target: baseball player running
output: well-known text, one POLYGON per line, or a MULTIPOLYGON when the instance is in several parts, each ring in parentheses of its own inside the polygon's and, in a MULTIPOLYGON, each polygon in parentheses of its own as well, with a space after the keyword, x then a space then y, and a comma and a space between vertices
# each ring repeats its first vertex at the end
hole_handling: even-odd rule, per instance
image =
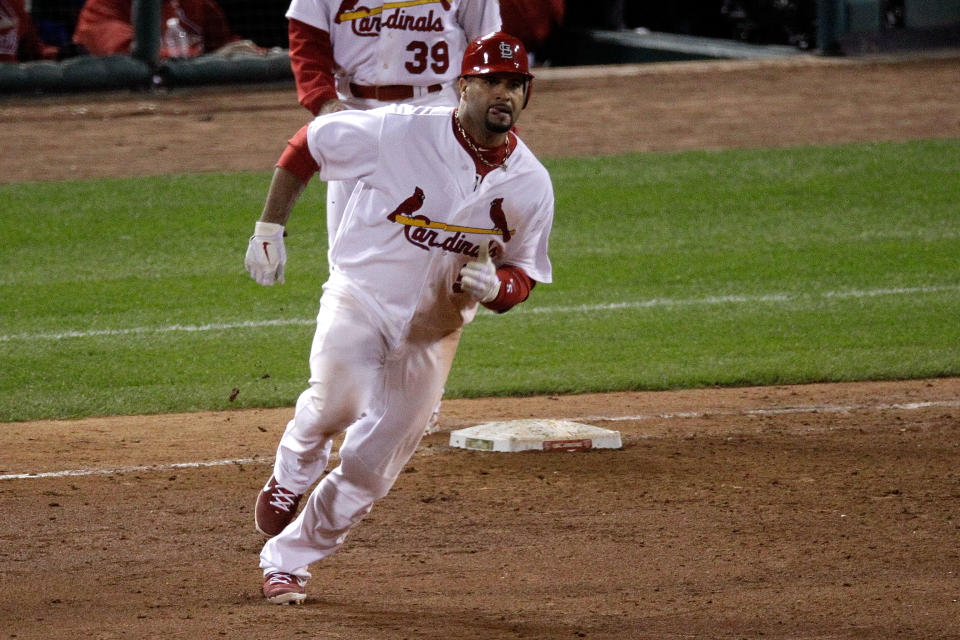
MULTIPOLYGON (((456 107, 459 99, 454 85, 458 72, 457 66, 468 42, 482 35, 501 30, 501 20, 498 0, 401 0, 376 6, 363 4, 355 0, 292 0, 287 12, 290 58, 300 103, 315 116, 349 108, 367 110, 393 103, 456 107)), ((326 216, 329 248, 332 244, 346 201, 356 184, 355 180, 327 181, 326 216)), ((427 423, 427 434, 438 429, 439 401, 427 423)))
POLYGON ((339 550, 349 532, 390 489, 423 436, 423 425, 440 397, 464 326, 473 319, 478 303, 502 313, 527 299, 536 282, 551 283, 552 271, 547 251, 555 201, 549 174, 512 129, 530 96, 532 77, 523 45, 513 37, 498 31, 473 40, 464 53, 457 85, 460 98, 458 108, 397 105, 366 111, 350 110, 319 116, 291 139, 274 173, 262 213, 249 243, 245 263, 252 277, 263 286, 282 281, 286 258, 282 229, 310 177, 319 170, 321 180, 357 179, 330 249, 331 271, 323 290, 311 352, 309 387, 299 396, 294 414, 279 442, 272 476, 256 498, 255 527, 269 537, 260 554, 265 599, 278 604, 303 602, 310 565, 339 550), (326 469, 334 437, 345 431, 338 466, 321 479, 296 515, 301 499, 326 469))

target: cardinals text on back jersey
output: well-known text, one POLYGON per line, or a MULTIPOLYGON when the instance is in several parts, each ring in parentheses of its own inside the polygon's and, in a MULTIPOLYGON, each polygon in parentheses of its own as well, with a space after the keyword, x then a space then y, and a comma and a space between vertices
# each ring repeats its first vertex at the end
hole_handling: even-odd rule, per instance
POLYGON ((459 66, 467 43, 477 37, 501 29, 498 0, 400 0, 389 2, 378 0, 292 0, 286 16, 330 33, 339 93, 349 95, 348 86, 350 82, 367 86, 402 85, 425 86, 451 83, 459 74, 459 66))

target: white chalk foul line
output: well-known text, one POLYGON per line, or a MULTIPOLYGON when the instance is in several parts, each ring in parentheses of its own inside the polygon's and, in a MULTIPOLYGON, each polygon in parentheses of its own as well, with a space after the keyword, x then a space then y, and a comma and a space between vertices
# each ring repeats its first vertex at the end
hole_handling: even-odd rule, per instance
POLYGON ((934 407, 960 407, 960 400, 949 400, 906 403, 877 404, 829 405, 790 407, 771 409, 753 409, 731 410, 718 409, 699 411, 608 417, 610 416, 583 416, 572 420, 595 422, 626 422, 652 420, 689 419, 697 419, 715 416, 750 415, 783 415, 813 413, 844 413, 856 411, 913 410, 934 407))
MULTIPOLYGON (((775 415, 813 413, 840 413, 856 411, 913 410, 935 407, 960 407, 960 400, 947 400, 903 403, 801 406, 770 409, 713 410, 620 416, 585 416, 573 418, 555 418, 559 420, 569 420, 595 422, 641 421, 648 420, 696 419, 720 415, 775 415)), ((106 469, 84 469, 37 473, 25 473, 0 475, 0 480, 14 480, 121 474, 141 472, 161 472, 179 469, 200 468, 255 463, 270 464, 270 458, 244 458, 144 466, 131 466, 106 469)))
POLYGON ((941 286, 899 288, 888 288, 865 290, 830 291, 817 294, 805 294, 777 293, 751 296, 743 295, 712 296, 685 299, 659 298, 641 301, 579 306, 519 308, 516 313, 560 313, 627 310, 660 307, 674 307, 700 305, 743 304, 781 302, 787 302, 808 299, 855 299, 885 296, 914 295, 960 291, 960 285, 945 285, 941 286))
MULTIPOLYGON (((699 305, 778 303, 810 299, 854 299, 884 296, 908 296, 960 291, 960 285, 833 291, 811 294, 777 293, 751 296, 745 295, 711 296, 696 298, 657 298, 648 300, 588 305, 532 307, 528 308, 522 306, 511 313, 524 314, 592 313, 605 311, 638 310, 661 307, 666 308, 699 305)), ((115 329, 65 331, 61 332, 8 334, 0 335, 0 342, 80 338, 185 332, 224 331, 275 326, 309 326, 315 324, 315 318, 291 318, 281 319, 185 325, 178 324, 156 327, 139 327, 115 329)), ((493 312, 483 312, 477 318, 494 317, 493 312)))
POLYGON ((261 462, 268 462, 268 459, 247 458, 181 463, 159 465, 129 466, 105 469, 84 469, 37 473, 27 473, 0 475, 0 480, 52 478, 83 476, 108 475, 142 472, 167 471, 179 469, 212 467, 261 462))
POLYGON ((0 342, 19 340, 58 340, 68 338, 82 338, 106 336, 115 336, 183 332, 199 332, 292 325, 310 325, 315 323, 315 319, 290 318, 292 319, 281 319, 254 321, 241 321, 229 323, 213 323, 194 325, 183 325, 177 324, 158 327, 137 327, 121 329, 82 330, 46 333, 28 333, 5 335, 0 335, 0 342))

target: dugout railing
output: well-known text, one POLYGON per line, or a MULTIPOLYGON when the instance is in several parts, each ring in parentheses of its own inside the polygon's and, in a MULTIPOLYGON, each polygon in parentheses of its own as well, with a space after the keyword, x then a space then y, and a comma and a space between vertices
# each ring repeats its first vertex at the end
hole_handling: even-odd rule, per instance
MULTIPOLYGON (((548 59, 557 66, 693 59, 786 56, 813 49, 822 54, 857 55, 890 51, 960 46, 960 0, 731 0, 730 7, 739 7, 735 24, 736 37, 726 32, 713 39, 702 33, 672 34, 669 22, 663 25, 665 33, 654 33, 639 29, 612 31, 566 22, 546 46, 548 59), (783 15, 794 16, 789 34, 789 46, 752 42, 752 34, 774 24, 783 32, 783 15), (771 13, 774 6, 788 13, 771 13)), ((0 63, 0 95, 39 94, 105 90, 142 90, 222 84, 246 84, 293 81, 286 45, 285 0, 220 0, 232 18, 242 17, 239 33, 266 48, 266 54, 236 53, 226 56, 214 53, 187 59, 160 59, 162 0, 132 0, 135 36, 132 54, 101 57, 82 55, 55 62, 0 63)))

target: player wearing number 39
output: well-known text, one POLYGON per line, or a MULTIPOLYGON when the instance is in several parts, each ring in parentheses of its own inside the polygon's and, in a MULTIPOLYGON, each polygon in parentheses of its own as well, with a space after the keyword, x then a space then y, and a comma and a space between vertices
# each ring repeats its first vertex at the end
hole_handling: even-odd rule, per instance
POLYGON ((282 282, 285 265, 284 226, 296 201, 314 172, 323 180, 357 180, 330 248, 330 276, 324 285, 309 362, 311 378, 279 443, 272 475, 256 499, 256 529, 270 537, 260 553, 264 597, 277 604, 303 601, 309 565, 336 552, 350 531, 391 488, 424 434, 423 426, 440 397, 464 326, 472 320, 479 304, 500 313, 526 300, 536 282, 549 283, 553 277, 547 249, 555 198, 548 173, 512 129, 530 97, 532 81, 525 49, 518 39, 497 31, 472 41, 463 55, 456 108, 395 105, 366 111, 348 110, 319 116, 294 136, 280 158, 246 255, 246 268, 259 284, 282 282), (334 438, 344 432, 339 465, 321 479, 296 513, 302 497, 325 472, 334 438))
MULTIPOLYGON (((292 0, 287 13, 290 57, 300 103, 315 116, 349 108, 366 110, 396 103, 424 106, 457 106, 458 98, 454 84, 458 75, 458 67, 467 43, 482 35, 501 30, 501 19, 497 0, 399 0, 395 2, 365 3, 360 0, 292 0)), ((353 182, 328 181, 327 225, 329 238, 333 237, 345 204, 354 186, 353 182)))
POLYGON ((364 2, 360 0, 292 0, 287 12, 291 62, 300 103, 315 115, 345 107, 364 110, 392 103, 457 106, 456 83, 459 63, 468 43, 478 37, 502 28, 498 0, 398 0, 391 2, 364 2))

